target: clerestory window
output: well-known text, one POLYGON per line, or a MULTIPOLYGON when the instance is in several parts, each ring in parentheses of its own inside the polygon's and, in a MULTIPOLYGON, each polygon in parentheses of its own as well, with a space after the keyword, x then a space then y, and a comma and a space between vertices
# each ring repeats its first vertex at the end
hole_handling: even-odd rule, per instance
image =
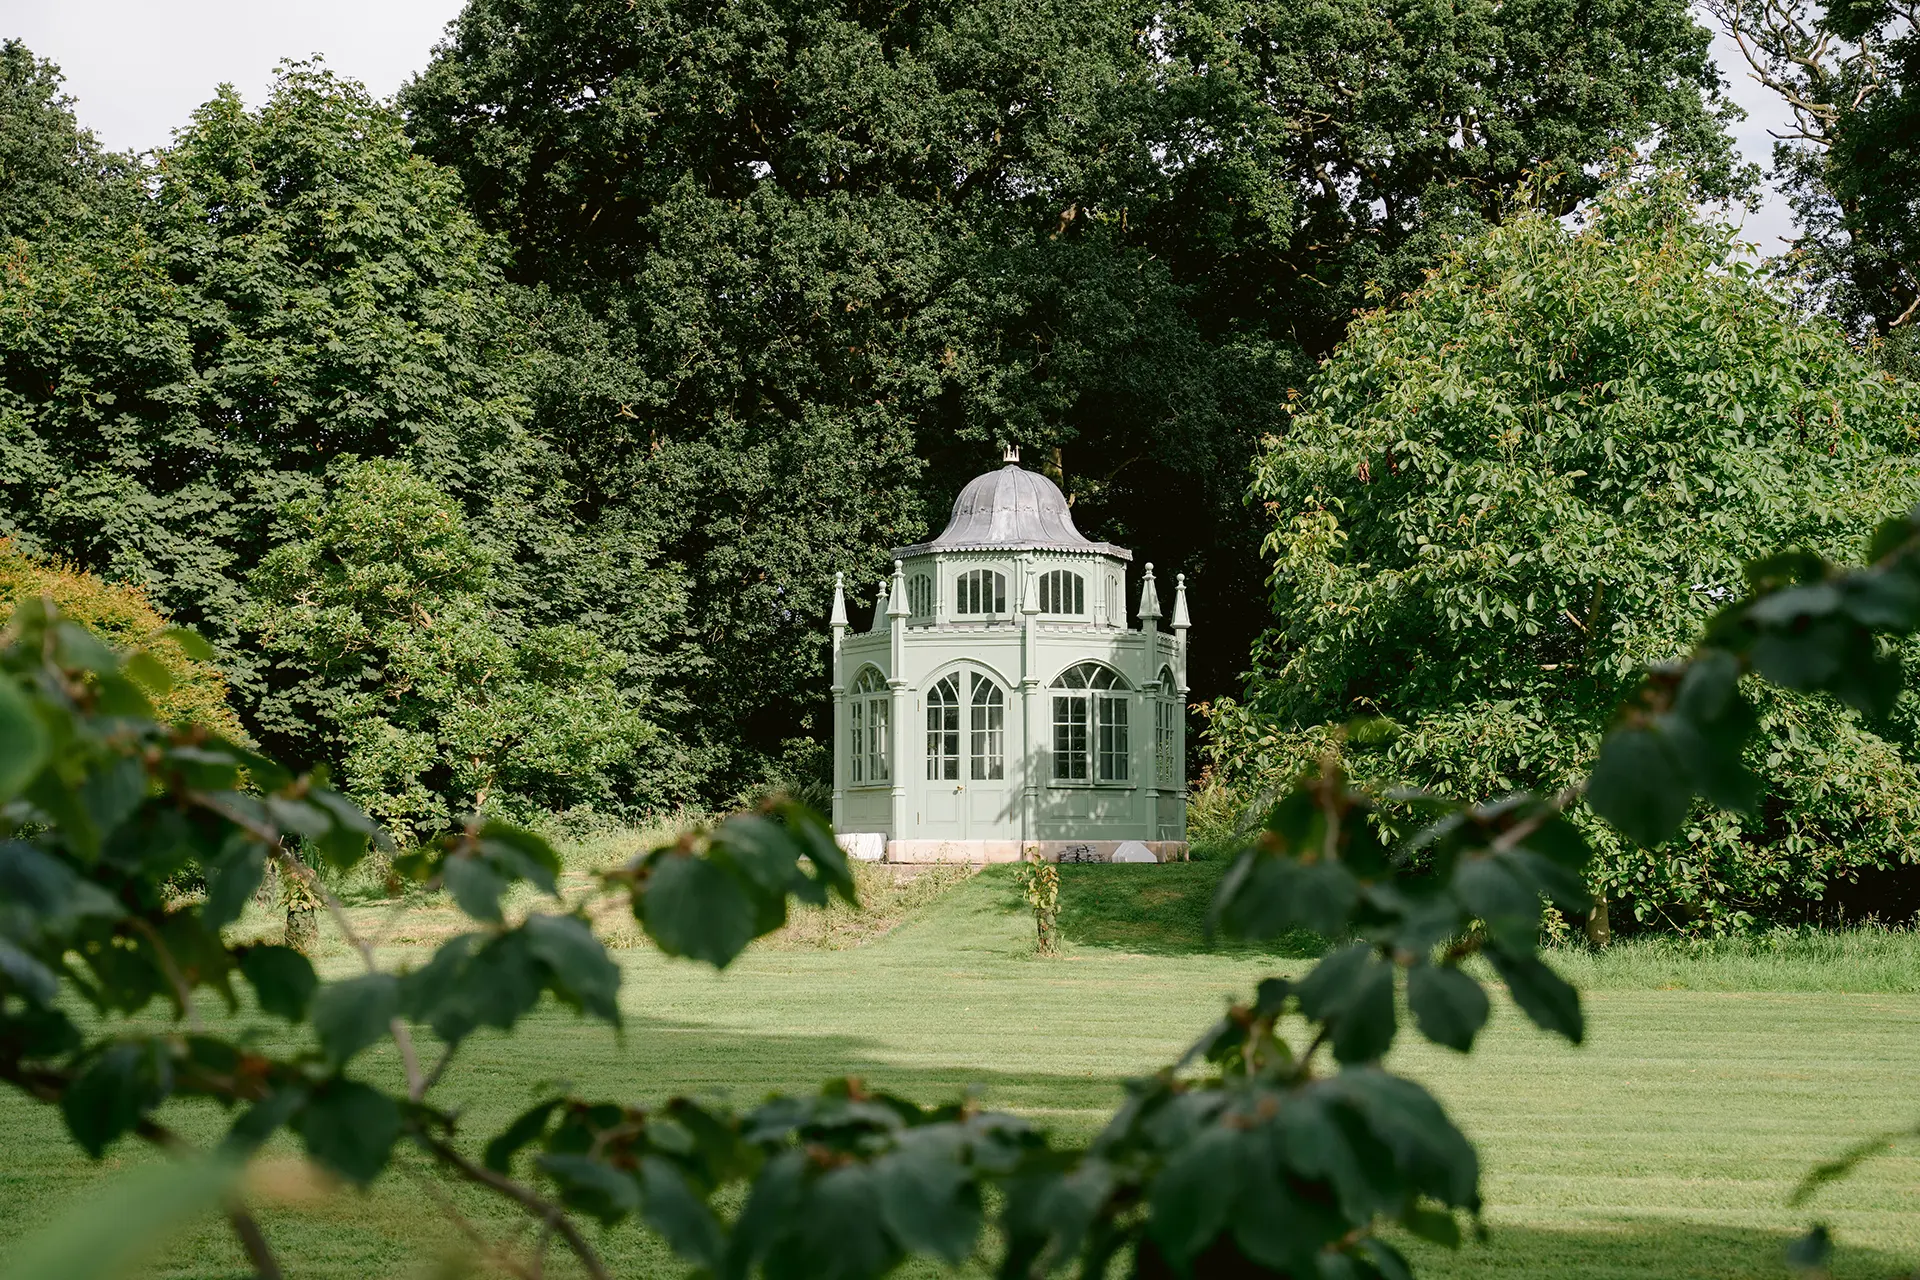
POLYGON ((1052 570, 1040 577, 1040 609, 1042 613, 1066 615, 1083 615, 1085 611, 1085 585, 1083 576, 1066 570, 1052 570))
POLYGON ((961 573, 956 581, 956 613, 962 615, 986 615, 1003 614, 1006 610, 1006 576, 993 570, 977 569, 961 573))
POLYGON ((1054 682, 1052 695, 1053 725, 1052 777, 1057 781, 1124 782, 1129 778, 1129 695, 1112 669, 1090 662, 1071 667, 1054 682))
POLYGON ((889 781, 889 746, 890 693, 878 670, 869 666, 862 671, 849 695, 849 745, 851 782, 855 785, 879 784, 889 781))
POLYGON ((911 616, 926 617, 933 613, 934 597, 934 581, 928 574, 914 574, 908 581, 908 599, 911 616))

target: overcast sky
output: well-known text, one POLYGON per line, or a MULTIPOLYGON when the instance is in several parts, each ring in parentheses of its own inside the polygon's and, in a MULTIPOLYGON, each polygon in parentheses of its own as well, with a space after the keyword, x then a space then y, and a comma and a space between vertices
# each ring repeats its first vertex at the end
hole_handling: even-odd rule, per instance
MULTIPOLYGON (((333 70, 360 80, 378 95, 390 95, 427 60, 432 47, 461 6, 461 0, 0 0, 0 38, 16 36, 63 68, 82 120, 112 149, 146 150, 163 144, 221 82, 232 82, 250 105, 260 103, 280 59, 321 54, 333 70)), ((1744 155, 1765 165, 1770 155, 1769 127, 1779 128, 1786 115, 1778 100, 1751 82, 1732 44, 1721 38, 1714 47, 1734 96, 1750 113, 1736 135, 1744 155)), ((1744 223, 1747 237, 1760 243, 1763 252, 1777 252, 1792 223, 1784 206, 1776 197, 1744 223)))

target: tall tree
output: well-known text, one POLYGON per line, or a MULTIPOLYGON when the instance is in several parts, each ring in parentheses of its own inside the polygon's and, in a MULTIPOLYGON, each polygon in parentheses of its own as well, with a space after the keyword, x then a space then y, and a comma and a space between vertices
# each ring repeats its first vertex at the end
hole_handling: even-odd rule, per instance
POLYGON ((113 197, 128 195, 121 183, 132 167, 126 158, 107 155, 91 132, 81 127, 74 114, 72 98, 62 90, 63 77, 55 64, 35 56, 20 40, 0 41, 0 240, 67 229, 69 224, 123 205, 113 197))
POLYGON ((1259 619, 1258 532, 1241 505, 1244 469, 1262 436, 1283 427, 1277 408, 1373 292, 1408 289, 1454 231, 1500 216, 1505 195, 1527 170, 1554 169, 1569 206, 1594 189, 1588 173, 1618 149, 1657 144, 1715 194, 1735 188, 1708 39, 1680 2, 1504 5, 1349 0, 1307 11, 1237 0, 1152 5, 1058 0, 950 0, 936 3, 473 0, 402 102, 421 150, 460 171, 482 219, 512 242, 514 275, 564 291, 603 330, 603 383, 553 406, 547 434, 594 453, 613 505, 669 493, 687 522, 668 542, 698 583, 694 609, 715 666, 699 697, 744 717, 746 741, 764 746, 806 721, 824 686, 819 622, 832 569, 878 572, 887 546, 937 521, 955 490, 1012 441, 1059 471, 1082 522, 1194 577, 1210 633, 1194 678, 1203 695, 1231 688, 1259 619))
MULTIPOLYGON (((1873 367, 1830 322, 1799 317, 1734 250, 1729 228, 1695 222, 1685 192, 1662 184, 1609 194, 1588 226, 1573 230, 1534 209, 1451 255, 1404 307, 1367 314, 1316 378, 1286 437, 1263 453, 1255 492, 1272 514, 1273 627, 1259 642, 1249 703, 1219 705, 1214 756, 1238 782, 1280 783, 1334 749, 1357 776, 1468 797, 1518 785, 1556 791, 1584 776, 1611 715, 1648 666, 1670 661, 1713 614, 1747 589, 1741 566, 1779 546, 1848 555, 1873 512, 1920 498, 1909 442, 1920 425, 1920 390, 1873 367), (1340 746, 1339 724, 1371 716, 1387 734, 1340 746)), ((1639 849, 1583 816, 1598 849, 1597 886, 1644 923, 1719 929, 1798 909, 1836 880, 1919 857, 1920 765, 1911 695, 1889 721, 1867 724, 1832 699, 1772 690, 1757 703, 1765 733, 1748 749, 1768 785, 1749 815, 1703 812, 1663 849, 1639 849)))
POLYGON ((619 664, 593 636, 574 626, 518 627, 489 600, 496 562, 470 538, 460 506, 401 460, 339 464, 329 470, 327 498, 295 501, 288 514, 291 531, 249 576, 256 600, 246 619, 274 666, 271 692, 259 709, 263 723, 313 758, 340 760, 346 789, 403 842, 436 834, 468 813, 557 811, 579 805, 618 806, 612 783, 655 734, 612 680, 619 664))
MULTIPOLYGON (((1819 301, 1857 332, 1886 337, 1920 318, 1920 8, 1908 0, 1711 0, 1709 7, 1740 48, 1756 78, 1789 104, 1794 125, 1775 142, 1774 169, 1801 226, 1795 261, 1819 301)), ((1895 345, 1911 353, 1911 338, 1895 345)))
MULTIPOLYGON (((499 566, 488 586, 510 629, 583 621, 626 663, 623 684, 643 698, 679 659, 680 575, 659 561, 657 531, 632 519, 603 527, 581 498, 566 455, 527 430, 533 396, 550 392, 563 359, 532 347, 529 314, 541 310, 500 276, 498 244, 469 217, 457 177, 414 152, 396 115, 357 86, 315 67, 289 65, 259 111, 224 89, 154 161, 138 197, 118 216, 16 243, 16 267, 0 284, 0 529, 111 577, 143 584, 168 611, 214 636, 263 743, 306 763, 338 741, 326 721, 289 723, 268 658, 237 628, 251 604, 248 574, 278 537, 281 514, 323 496, 325 470, 338 457, 406 459, 463 505, 477 545, 499 566)), ((693 778, 683 773, 668 790, 683 799, 693 778)))

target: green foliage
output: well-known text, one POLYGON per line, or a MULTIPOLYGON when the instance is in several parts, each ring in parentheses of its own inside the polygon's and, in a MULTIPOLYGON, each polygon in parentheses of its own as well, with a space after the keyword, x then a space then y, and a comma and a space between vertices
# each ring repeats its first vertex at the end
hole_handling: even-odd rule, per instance
POLYGON ((127 162, 103 154, 96 139, 75 120, 72 99, 61 90, 62 77, 56 65, 36 57, 21 41, 11 38, 0 42, 0 247, 13 237, 35 235, 98 215, 126 193, 122 182, 127 162))
POLYGON ((274 660, 272 691, 260 704, 262 723, 300 746, 303 759, 339 758, 349 792, 390 829, 413 838, 441 831, 463 813, 500 809, 523 814, 614 801, 608 783, 657 733, 614 681, 622 664, 589 633, 565 625, 518 630, 491 604, 497 573, 491 554, 471 541, 458 505, 403 461, 338 463, 329 473, 329 495, 293 501, 285 517, 290 531, 253 572, 249 581, 256 603, 246 621, 262 654, 274 660))
MULTIPOLYGON (((473 924, 412 971, 388 973, 291 849, 338 868, 362 858, 375 825, 344 797, 234 745, 157 724, 125 663, 83 631, 29 602, 0 664, 0 794, 11 837, 0 850, 0 1078, 61 1109, 74 1141, 98 1159, 127 1134, 178 1144, 154 1114, 172 1098, 211 1097, 236 1114, 220 1150, 244 1158, 284 1126, 318 1165, 357 1185, 382 1177, 397 1144, 408 1141, 444 1172, 497 1192, 552 1228, 595 1275, 604 1272, 572 1215, 645 1222, 688 1264, 713 1274, 882 1276, 913 1254, 954 1263, 979 1247, 993 1206, 1009 1276, 1133 1255, 1137 1275, 1248 1265, 1261 1274, 1298 1275, 1325 1252, 1352 1276, 1402 1276, 1406 1264, 1372 1229, 1388 1217, 1429 1238, 1458 1241, 1457 1213, 1479 1211, 1478 1159, 1429 1094, 1377 1065, 1395 1039, 1397 976, 1406 969, 1417 1026, 1446 1043, 1469 1045, 1488 1004, 1458 960, 1485 949, 1535 1021, 1577 1040, 1579 1005, 1535 955, 1540 890, 1576 894, 1584 848, 1565 821, 1536 801, 1472 811, 1437 802, 1429 844, 1447 876, 1409 883, 1368 822, 1372 802, 1328 773, 1277 807, 1218 895, 1219 919, 1254 938, 1306 924, 1350 941, 1297 982, 1272 978, 1165 1071, 1138 1081, 1106 1130, 1083 1151, 1061 1146, 1025 1122, 960 1103, 931 1109, 843 1082, 743 1111, 680 1099, 652 1108, 557 1095, 466 1154, 459 1118, 430 1099, 449 1058, 482 1027, 509 1033, 545 996, 618 1027, 620 974, 587 924, 595 898, 621 901, 662 949, 720 966, 785 922, 789 903, 853 896, 848 864, 823 822, 790 803, 735 816, 602 871, 587 895, 509 916, 501 898, 517 881, 555 898, 559 855, 528 831, 482 820, 394 857, 394 873, 444 887, 473 924), (229 945, 219 932, 271 862, 321 897, 366 961, 366 972, 320 983, 306 959, 286 948, 229 945), (237 975, 267 1016, 311 1027, 312 1047, 275 1050, 202 1030, 195 1003, 211 995, 237 1008, 237 975), (371 1047, 396 1042, 408 1087, 392 1093, 355 1071, 371 1047), (207 898, 182 901, 164 887, 186 857, 208 866, 207 898), (430 1029, 446 1056, 427 1072, 414 1032, 430 1029), (1295 1048, 1279 1027, 1297 1013, 1315 1032, 1295 1048), (155 1029, 143 1013, 156 998, 171 1006, 174 1027, 155 1029), (1223 1166, 1237 1170, 1231 1198, 1212 1190, 1223 1166), (245 769, 259 793, 234 789, 245 769)), ((410 478, 389 467, 384 479, 409 493, 410 478)))
POLYGON ((1037 953, 1043 956, 1058 954, 1058 919, 1060 911, 1060 879, 1057 865, 1048 861, 1036 850, 1030 850, 1019 866, 1018 881, 1023 896, 1034 917, 1037 953))
MULTIPOLYGON (((1579 997, 1537 954, 1543 902, 1583 909, 1589 847, 1557 798, 1518 793, 1472 808, 1428 793, 1395 793, 1427 820, 1407 841, 1385 837, 1379 798, 1328 760, 1275 803, 1217 891, 1214 919, 1239 936, 1269 940, 1306 928, 1341 943, 1300 978, 1267 978, 1170 1068, 1131 1083, 1127 1102, 1084 1151, 1059 1147, 1023 1121, 957 1106, 929 1109, 841 1081, 812 1098, 775 1098, 745 1114, 679 1099, 653 1109, 556 1095, 487 1141, 481 1164, 460 1150, 457 1118, 426 1100, 447 1061, 423 1074, 410 1028, 430 1027, 451 1053, 481 1026, 510 1032, 544 995, 618 1026, 618 972, 588 928, 587 900, 509 921, 499 898, 516 879, 552 895, 560 858, 536 836, 492 822, 398 857, 395 872, 445 884, 479 927, 442 945, 423 968, 391 975, 349 930, 369 972, 317 987, 300 957, 226 946, 207 907, 162 892, 190 849, 255 884, 268 856, 299 876, 285 842, 295 834, 335 866, 361 857, 373 824, 341 797, 246 751, 161 727, 121 661, 86 632, 29 603, 0 664, 0 799, 13 834, 0 853, 0 1077, 61 1108, 75 1141, 97 1157, 128 1132, 173 1144, 152 1113, 170 1097, 198 1095, 245 1106, 222 1149, 245 1155, 284 1124, 320 1165, 357 1184, 379 1177, 404 1138, 442 1169, 501 1194, 560 1235, 594 1276, 606 1273, 570 1213, 647 1223, 685 1262, 708 1274, 880 1276, 914 1253, 953 1263, 971 1254, 996 1203, 1003 1275, 1039 1275, 1076 1260, 1091 1275, 1128 1254, 1136 1277, 1199 1274, 1407 1276, 1406 1260, 1373 1229, 1384 1218, 1431 1242, 1458 1244, 1461 1214, 1480 1210, 1478 1156, 1429 1093, 1379 1066, 1398 1036, 1400 995, 1422 1035, 1465 1053, 1489 1018, 1487 993, 1462 961, 1483 954, 1530 1021, 1577 1044, 1585 1032, 1579 997), (229 1000, 236 970, 258 989, 263 1008, 310 1020, 318 1048, 278 1057, 198 1030, 192 1007, 202 986, 229 1000), (344 1073, 362 1052, 387 1036, 397 1042, 409 1086, 402 1098, 344 1073), (186 1034, 123 1027, 157 997, 169 1001, 186 1034), (100 1015, 84 1029, 57 1004, 66 984, 100 1015), (261 783, 261 796, 233 791, 243 767, 261 783), (521 1162, 556 1201, 512 1177, 521 1162), (1297 1014, 1311 1038, 1282 1032, 1297 1014)), ((1746 597, 1716 614, 1690 657, 1644 680, 1603 747, 1587 798, 1617 830, 1658 841, 1675 833, 1693 800, 1742 801, 1743 752, 1757 725, 1738 686, 1745 674, 1884 714, 1905 685, 1898 655, 1875 641, 1920 629, 1920 508, 1875 533, 1872 566, 1850 571, 1803 551, 1754 564, 1746 597)), ((785 920, 789 897, 818 904, 853 887, 845 858, 816 816, 789 806, 741 816, 650 851, 598 879, 666 950, 722 964, 785 920)), ((1810 1184, 1847 1173, 1876 1142, 1814 1172, 1810 1184)), ((1829 1240, 1820 1228, 1795 1253, 1819 1263, 1829 1240)))
POLYGON ((123 1173, 99 1193, 70 1208, 57 1221, 37 1231, 12 1248, 0 1276, 7 1280, 99 1280, 131 1274, 160 1244, 194 1218, 211 1214, 231 1193, 244 1167, 220 1153, 185 1161, 150 1165, 123 1173), (102 1230, 102 1223, 112 1223, 112 1230, 102 1230))
POLYGON ((286 720, 272 663, 235 624, 255 605, 247 585, 291 503, 320 495, 334 457, 404 459, 456 499, 498 570, 488 601, 516 630, 568 625, 591 631, 671 735, 601 780, 624 816, 817 782, 825 725, 822 617, 832 571, 869 582, 891 546, 916 539, 1003 440, 1024 443, 1065 482, 1083 522, 1210 583, 1212 642, 1197 649, 1202 694, 1234 683, 1244 642, 1261 624, 1257 531, 1242 518, 1240 474, 1283 397, 1375 288, 1408 288, 1454 230, 1502 217, 1502 195, 1530 168, 1557 171, 1572 202, 1615 148, 1654 144, 1713 194, 1734 187, 1705 37, 1680 0, 1458 8, 1417 0, 1383 15, 1353 0, 1310 14, 1247 0, 1152 9, 1028 0, 889 11, 770 2, 713 9, 667 1, 474 0, 404 101, 417 151, 393 111, 315 66, 289 65, 261 110, 219 96, 131 182, 101 183, 48 67, 16 48, 5 123, 97 216, 29 219, 0 277, 0 533, 150 593, 159 606, 213 638, 250 728, 282 759, 343 765, 329 723, 286 720))
POLYGON ((1682 3, 1328 4, 1308 9, 1253 0, 1134 6, 1076 0, 978 0, 903 8, 770 0, 719 6, 664 0, 472 0, 402 102, 421 151, 460 172, 481 219, 511 242, 513 276, 565 298, 539 321, 564 353, 536 407, 542 435, 578 452, 608 511, 632 512, 631 493, 659 495, 663 544, 694 579, 693 626, 711 663, 688 686, 695 704, 737 709, 746 779, 796 731, 821 736, 822 618, 833 571, 871 582, 887 551, 941 519, 954 492, 1013 441, 1059 474, 1082 524, 1207 584, 1209 642, 1195 649, 1201 695, 1236 686, 1246 643, 1261 625, 1257 536, 1241 510, 1241 475, 1284 394, 1336 340, 1372 288, 1410 289, 1455 229, 1501 218, 1504 194, 1530 169, 1562 172, 1567 207, 1595 188, 1587 173, 1619 148, 1654 144, 1716 193, 1735 186, 1707 38, 1682 3))
MULTIPOLYGON (((359 87, 311 66, 290 65, 257 112, 225 93, 199 110, 115 216, 62 224, 13 247, 0 283, 0 525, 26 550, 53 552, 110 580, 140 584, 160 608, 212 636, 249 725, 274 754, 306 764, 344 762, 337 708, 290 699, 276 661, 239 628, 255 609, 250 574, 287 530, 286 514, 328 497, 326 469, 338 457, 403 460, 455 500, 488 564, 483 603, 535 665, 579 669, 644 697, 677 650, 678 572, 660 565, 646 521, 601 522, 558 453, 526 430, 531 401, 554 360, 532 353, 524 305, 499 276, 497 247, 468 216, 456 177, 413 153, 396 117, 359 87), (595 644, 537 636, 554 626, 591 630, 595 644)), ((667 758, 620 755, 585 789, 636 810, 688 795, 701 769, 697 746, 667 758)), ((564 769, 561 792, 581 789, 564 769)))
MULTIPOLYGON (((1272 518, 1274 628, 1259 643, 1248 702, 1215 708, 1215 763, 1242 789, 1282 780, 1331 750, 1360 778, 1472 797, 1527 786, 1548 793, 1579 784, 1613 711, 1647 667, 1679 653, 1720 605, 1746 590, 1741 564, 1784 545, 1844 556, 1874 512, 1920 494, 1920 470, 1911 463, 1915 393, 1856 354, 1834 328, 1798 319, 1732 251, 1727 229, 1696 221, 1681 190, 1663 182, 1612 190, 1578 229, 1523 206, 1506 226, 1452 254, 1404 307, 1366 315, 1261 458, 1253 491, 1272 518), (1344 742, 1336 727, 1353 716, 1374 717, 1364 738, 1344 742)), ((1642 922, 1716 931, 1789 910, 1859 870, 1915 860, 1920 803, 1911 701, 1876 700, 1870 720, 1808 690, 1814 669, 1795 670, 1797 650, 1767 660, 1775 685, 1749 703, 1728 701, 1724 680, 1689 687, 1706 707, 1684 743, 1624 734, 1608 749, 1645 773, 1732 739, 1751 743, 1743 760, 1695 774, 1703 798, 1739 813, 1694 806, 1683 784, 1612 807, 1628 840, 1579 817, 1600 851, 1592 886, 1642 922)), ((1604 769, 1592 799, 1602 805, 1614 783, 1604 769)), ((1386 820, 1403 833, 1414 816, 1400 810, 1386 820)))
MULTIPOLYGON (((1748 804, 1745 754, 1757 723, 1740 685, 1747 676, 1803 692, 1830 695, 1866 717, 1885 718, 1908 689, 1902 655, 1884 640, 1920 632, 1920 506, 1905 516, 1884 521, 1874 530, 1865 568, 1836 564, 1808 549, 1781 552, 1748 565, 1746 597, 1716 613, 1690 655, 1650 671, 1603 743, 1586 790, 1590 806, 1623 833, 1655 844, 1674 835, 1696 797, 1721 807, 1748 804)), ((1848 1176, 1858 1165, 1913 1129, 1867 1140, 1810 1172, 1794 1197, 1797 1204, 1826 1182, 1848 1176)), ((1821 1267, 1832 1249, 1827 1228, 1817 1225, 1792 1250, 1796 1266, 1821 1267)))
POLYGON ((1920 186, 1920 99, 1915 92, 1920 63, 1920 36, 1911 7, 1896 0, 1712 0, 1706 7, 1737 42, 1755 79, 1780 97, 1791 112, 1794 128, 1775 132, 1773 175, 1794 209, 1797 235, 1781 271, 1855 332, 1882 337, 1911 329, 1920 310, 1920 205, 1912 196, 1920 186))
POLYGON ((49 600, 62 614, 118 650, 142 650, 158 664, 159 674, 145 686, 159 718, 173 723, 198 726, 232 739, 245 737, 228 700, 227 682, 197 637, 174 632, 137 587, 104 582, 96 576, 23 553, 8 539, 0 539, 0 624, 4 624, 23 600, 49 600))
POLYGON ((487 241, 466 216, 451 176, 411 155, 395 121, 358 89, 311 68, 289 67, 263 110, 249 114, 230 92, 202 107, 148 176, 154 193, 133 219, 90 234, 35 241, 0 302, 15 519, 38 540, 113 578, 151 584, 157 601, 181 618, 227 628, 245 597, 240 579, 265 550, 272 519, 283 503, 315 492, 326 460, 344 452, 373 457, 412 452, 459 471, 463 493, 509 481, 515 419, 494 352, 497 324, 487 306, 494 279, 487 241))

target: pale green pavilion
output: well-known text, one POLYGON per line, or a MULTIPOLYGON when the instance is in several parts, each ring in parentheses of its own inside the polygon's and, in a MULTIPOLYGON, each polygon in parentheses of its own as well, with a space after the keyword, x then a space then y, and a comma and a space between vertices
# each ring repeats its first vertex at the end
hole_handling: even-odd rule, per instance
POLYGON ((840 580, 833 600, 834 825, 857 856, 903 862, 1015 860, 1032 846, 1051 859, 1165 861, 1185 856, 1185 705, 1189 618, 1183 576, 1177 581, 1168 631, 1161 628, 1162 614, 1151 563, 1139 582, 1137 629, 1128 625, 1129 550, 1082 536, 1057 485, 1021 467, 1011 449, 1005 467, 976 478, 958 495, 948 527, 931 542, 896 549, 892 580, 878 584, 872 629, 852 633, 840 580))

